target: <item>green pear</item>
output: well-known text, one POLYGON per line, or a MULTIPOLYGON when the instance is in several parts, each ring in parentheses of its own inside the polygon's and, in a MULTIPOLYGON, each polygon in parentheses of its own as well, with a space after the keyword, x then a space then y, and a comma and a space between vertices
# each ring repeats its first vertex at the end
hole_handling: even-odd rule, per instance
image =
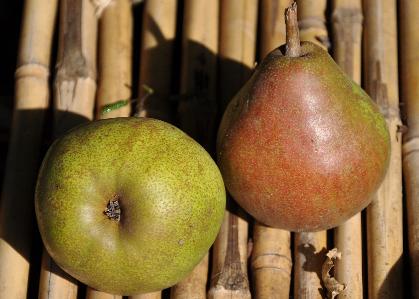
POLYGON ((197 142, 175 127, 159 120, 141 118, 117 118, 91 122, 74 129, 53 144, 46 155, 40 171, 36 189, 35 207, 40 232, 47 251, 58 265, 75 278, 92 287, 109 293, 128 295, 156 291, 172 286, 188 275, 205 255, 215 239, 223 218, 225 206, 225 188, 218 168, 210 156, 197 142))

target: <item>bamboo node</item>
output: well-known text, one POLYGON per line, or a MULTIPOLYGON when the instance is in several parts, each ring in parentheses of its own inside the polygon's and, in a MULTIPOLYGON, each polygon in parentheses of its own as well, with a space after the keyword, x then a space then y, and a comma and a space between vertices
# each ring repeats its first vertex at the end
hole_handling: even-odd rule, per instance
POLYGON ((340 8, 335 10, 332 14, 332 21, 333 23, 344 24, 345 26, 358 25, 362 25, 363 19, 363 17, 362 10, 358 8, 340 8))
POLYGON ((292 266, 292 262, 290 258, 288 256, 280 254, 274 253, 268 253, 260 255, 259 255, 252 258, 252 267, 253 271, 257 271, 257 270, 269 268, 270 269, 274 269, 278 270, 283 271, 290 275, 291 273, 292 266))
POLYGON ((407 140, 405 140, 402 147, 403 155, 403 159, 404 159, 410 154, 415 152, 419 152, 419 137, 412 137, 407 140))
POLYGON ((338 282, 335 278, 331 276, 330 272, 333 267, 334 269, 334 261, 337 259, 341 259, 341 253, 336 249, 338 248, 334 248, 331 250, 326 254, 327 258, 322 267, 322 280, 328 292, 328 298, 334 299, 334 298, 346 289, 346 285, 338 282))
POLYGON ((25 77, 36 77, 40 79, 44 79, 48 78, 50 74, 49 69, 48 67, 42 64, 32 62, 32 63, 22 65, 18 67, 15 71, 15 79, 19 79, 25 77))

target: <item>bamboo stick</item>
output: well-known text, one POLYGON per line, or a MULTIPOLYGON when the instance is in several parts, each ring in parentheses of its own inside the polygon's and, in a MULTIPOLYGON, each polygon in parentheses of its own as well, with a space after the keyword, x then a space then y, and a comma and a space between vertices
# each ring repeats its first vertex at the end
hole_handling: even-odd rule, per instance
POLYGON ((419 78, 419 58, 417 54, 419 46, 419 33, 417 29, 419 26, 419 3, 412 1, 399 1, 400 38, 401 86, 401 97, 406 106, 408 132, 403 141, 403 164, 407 210, 407 224, 409 247, 410 266, 412 293, 413 298, 419 298, 419 220, 417 215, 419 214, 419 184, 418 177, 419 163, 418 147, 419 125, 419 90, 418 86, 419 78))
POLYGON ((301 298, 320 299, 325 298, 325 293, 321 281, 321 274, 323 262, 325 261, 327 251, 326 249, 327 235, 325 231, 314 233, 301 233, 295 234, 295 248, 294 291, 294 298, 301 298))
POLYGON ((150 0, 145 2, 143 18, 142 45, 141 47, 139 97, 141 99, 139 103, 139 115, 145 117, 152 117, 171 122, 173 117, 170 111, 170 104, 169 100, 171 93, 172 71, 174 42, 176 30, 177 0, 150 0), (151 96, 145 97, 144 85, 151 87, 154 92, 151 96))
POLYGON ((285 9, 292 4, 293 0, 261 0, 260 9, 261 9, 260 14, 261 32, 259 49, 260 51, 260 59, 262 59, 271 51, 281 45, 285 43, 285 16, 284 18, 285 9))
MULTIPOLYGON (((216 125, 215 119, 216 115, 216 73, 217 62, 216 58, 218 45, 218 20, 219 6, 218 1, 194 0, 186 0, 184 6, 183 34, 182 45, 181 88, 181 93, 185 98, 179 103, 178 112, 179 123, 181 128, 204 146, 210 153, 214 153, 214 145, 216 125)), ((208 257, 206 256, 187 278, 171 289, 171 298, 206 298, 206 288, 208 272, 208 257)))
MULTIPOLYGON (((59 43, 59 49, 54 93, 55 119, 54 135, 59 136, 70 128, 79 123, 93 118, 93 110, 96 87, 96 41, 97 21, 92 3, 88 0, 62 0, 61 5, 59 43)), ((63 272, 52 260, 44 250, 39 288, 39 298, 77 298, 77 285, 76 281, 63 272)))
POLYGON ((128 105, 105 114, 101 114, 101 108, 105 105, 110 104, 125 99, 131 99, 132 73, 132 47, 133 19, 131 7, 132 3, 130 0, 115 0, 104 11, 99 23, 99 42, 98 46, 99 52, 99 75, 97 95, 97 108, 96 117, 99 118, 125 117, 130 115, 131 106, 128 105))
MULTIPOLYGON (((114 110, 105 114, 101 114, 101 107, 119 100, 131 98, 132 72, 131 62, 132 62, 132 21, 131 0, 117 0, 108 5, 104 10, 99 23, 99 30, 98 34, 99 40, 98 48, 99 56, 99 76, 97 94, 96 100, 97 106, 96 118, 102 118, 125 117, 130 115, 130 105, 126 105, 120 109, 114 110)), ((87 286, 86 295, 86 299, 122 299, 123 296, 104 293, 91 288, 87 286)))
MULTIPOLYGON (((322 298, 323 295, 321 279, 321 272, 322 264, 325 258, 327 243, 327 231, 321 231, 317 232, 295 233, 295 249, 294 256, 295 260, 294 273, 294 298, 322 298)), ((297 1, 298 7, 298 16, 300 32, 300 39, 303 41, 310 41, 322 47, 327 50, 329 43, 328 33, 325 24, 326 1, 303 0, 305 1, 297 1)))
POLYGON ((57 10, 57 1, 44 0, 38 1, 27 0, 24 5, 23 18, 17 66, 15 77, 15 104, 12 127, 1 198, 0 217, 0 298, 14 298, 19 299, 27 297, 28 280, 30 264, 29 260, 32 240, 34 214, 33 209, 33 200, 41 143, 45 111, 49 104, 49 88, 48 83, 52 38, 57 10))
MULTIPOLYGON (((333 23, 334 44, 333 47, 335 60, 352 79, 359 84, 361 79, 361 48, 362 26, 362 11, 361 0, 334 0, 332 17, 333 23)), ((362 236, 361 213, 359 213, 334 230, 335 241, 335 246, 341 252, 342 258, 337 260, 335 271, 335 278, 346 285, 345 291, 339 295, 339 298, 345 298, 358 299, 363 298, 362 273, 362 236)))
POLYGON ((255 298, 289 298, 291 277, 292 259, 290 245, 290 234, 288 231, 271 228, 255 223, 253 231, 253 238, 254 242, 252 254, 251 265, 252 273, 254 281, 254 288, 255 298))
POLYGON ((86 293, 86 299, 121 299, 122 297, 123 296, 117 295, 115 295, 102 292, 88 287, 86 293))
MULTIPOLYGON (((253 232, 253 238, 254 244, 251 259, 251 266, 253 278, 255 298, 289 298, 291 277, 292 259, 290 245, 291 239, 290 232, 283 230, 267 227, 255 221, 253 232)), ((284 13, 286 8, 291 5, 292 1, 288 0, 277 1, 263 0, 261 3, 261 21, 260 59, 267 55, 273 49, 285 43, 285 17, 284 13)))
MULTIPOLYGON (((255 60, 256 30, 258 4, 256 0, 237 1, 221 1, 220 14, 220 59, 219 98, 220 114, 222 114, 228 103, 250 76, 255 60)), ((251 298, 250 294, 247 267, 248 221, 239 215, 241 211, 235 208, 233 202, 230 211, 226 211, 225 217, 220 232, 214 245, 213 256, 213 266, 211 278, 211 287, 208 293, 208 298, 251 298)))
POLYGON ((220 36, 220 43, 219 47, 220 57, 220 67, 219 88, 220 105, 219 114, 221 115, 232 98, 249 78, 254 67, 255 61, 256 30, 257 16, 257 0, 233 0, 231 1, 221 1, 220 36))
POLYGON ((206 298, 206 286, 207 282, 208 270, 209 254, 207 254, 202 260, 195 268, 193 272, 185 279, 181 282, 174 286, 171 290, 171 298, 185 299, 194 298, 206 298))
POLYGON ((368 259, 368 290, 369 298, 403 298, 402 258, 403 250, 402 207, 401 147, 401 134, 399 129, 401 124, 399 113, 398 88, 397 43, 396 8, 396 1, 392 0, 380 1, 376 0, 364 1, 365 30, 364 28, 365 89, 378 104, 386 118, 390 133, 392 147, 388 172, 372 203, 367 209, 367 237, 368 259))
POLYGON ((216 67, 217 61, 216 57, 218 50, 218 21, 219 5, 217 1, 193 0, 185 0, 183 27, 182 54, 181 93, 185 98, 180 100, 178 111, 180 124, 183 129, 213 153, 216 127, 215 119, 216 113, 216 67))
POLYGON ((325 25, 326 22, 325 17, 327 2, 327 0, 297 0, 298 8, 298 15, 300 34, 301 39, 311 41, 323 46, 327 49, 330 45, 327 29, 325 25))
POLYGON ((135 295, 133 296, 128 297, 128 298, 133 299, 160 299, 162 297, 162 293, 161 291, 157 291, 157 292, 148 293, 135 295))

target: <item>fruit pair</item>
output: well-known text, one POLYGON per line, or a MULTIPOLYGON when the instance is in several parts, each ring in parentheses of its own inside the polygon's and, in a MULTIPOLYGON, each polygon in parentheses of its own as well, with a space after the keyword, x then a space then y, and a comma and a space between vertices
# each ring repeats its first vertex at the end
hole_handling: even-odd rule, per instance
MULTIPOLYGON (((215 238, 221 223, 225 206, 225 195, 223 181, 217 167, 205 150, 175 127, 156 120, 136 118, 121 118, 95 122, 76 128, 55 143, 48 152, 40 172, 36 193, 36 209, 39 227, 46 248, 57 263, 72 275, 90 286, 113 293, 126 294, 155 291, 173 285, 188 274, 208 250, 215 238)), ((218 163, 227 188, 237 202, 260 222, 279 228, 295 231, 312 231, 330 228, 338 225, 365 207, 385 175, 390 151, 389 136, 385 121, 371 100, 360 87, 347 78, 326 52, 308 41, 301 44, 289 25, 287 45, 274 50, 259 65, 250 79, 232 100, 226 110, 219 129, 217 144, 218 163)))

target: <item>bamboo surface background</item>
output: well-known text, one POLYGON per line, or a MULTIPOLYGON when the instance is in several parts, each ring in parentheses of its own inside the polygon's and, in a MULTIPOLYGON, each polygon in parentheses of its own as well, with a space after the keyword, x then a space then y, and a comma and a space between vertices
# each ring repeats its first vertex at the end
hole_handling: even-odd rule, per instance
MULTIPOLYGON (((44 153, 53 140, 75 125, 94 119, 136 115, 157 118, 173 123, 198 141, 215 157, 216 133, 221 116, 228 102, 250 76, 255 66, 269 51, 285 42, 284 10, 292 0, 115 0, 111 1, 87 0, 24 0, 19 48, 16 57, 14 106, 8 132, 8 147, 0 198, 0 298, 60 298, 119 299, 123 297, 93 290, 74 280, 59 269, 44 250, 34 222, 33 197, 36 174, 44 153), (132 104, 107 114, 101 114, 101 106, 125 99, 136 99, 132 104), (97 8, 100 3, 108 5, 100 12, 97 8)), ((228 198, 229 203, 221 230, 210 252, 188 277, 169 290, 129 297, 133 299, 193 298, 325 298, 327 292, 322 281, 321 269, 328 250, 336 246, 343 256, 336 264, 336 279, 346 285, 346 290, 336 298, 419 298, 419 157, 419 126, 419 1, 399 0, 299 0, 297 4, 301 40, 313 41, 325 48, 348 75, 362 86, 378 104, 389 126, 392 148, 389 172, 368 208, 334 230, 312 233, 293 233, 267 227, 255 221, 228 198)))

